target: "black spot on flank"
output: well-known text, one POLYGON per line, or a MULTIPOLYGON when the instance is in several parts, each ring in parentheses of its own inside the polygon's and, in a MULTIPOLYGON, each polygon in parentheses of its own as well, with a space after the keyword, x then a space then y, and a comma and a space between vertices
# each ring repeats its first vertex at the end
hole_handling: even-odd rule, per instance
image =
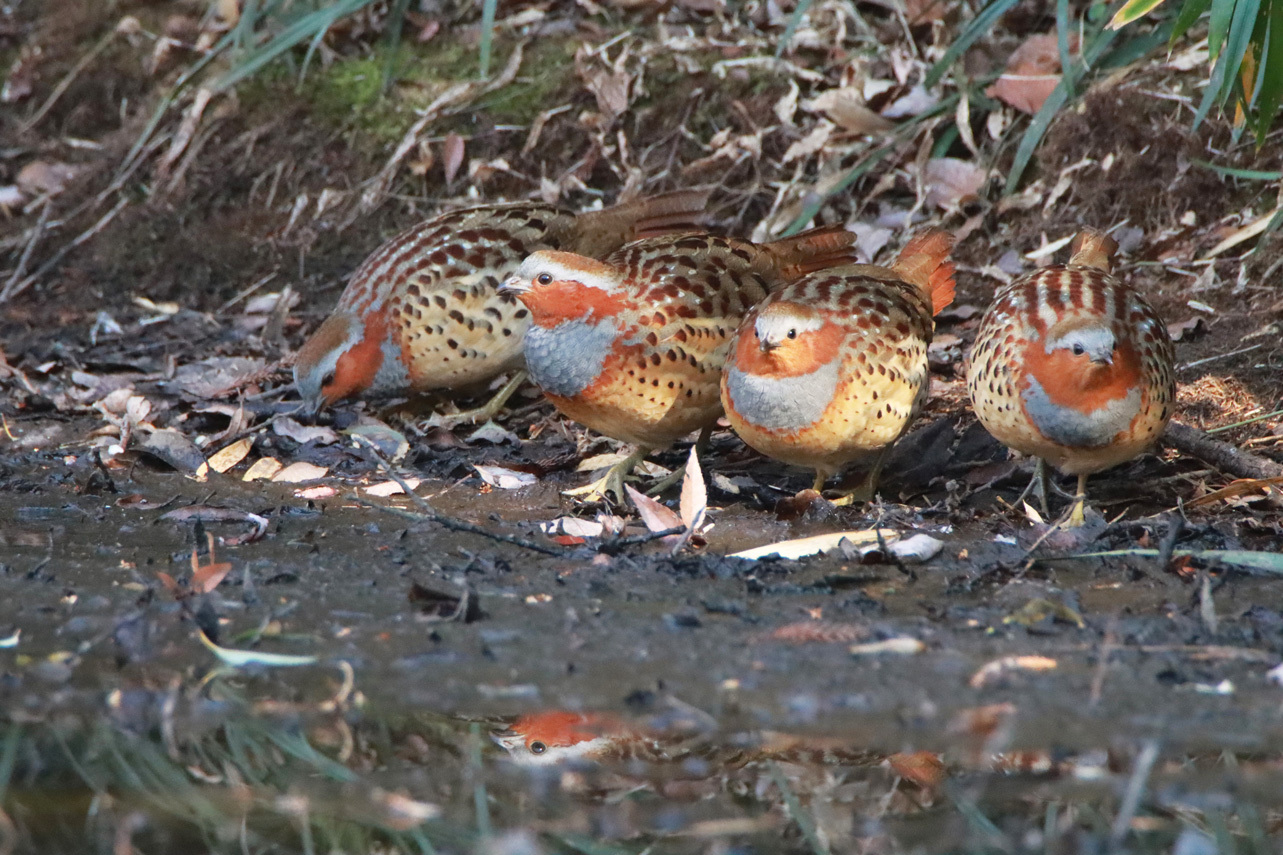
POLYGON ((511 337, 512 333, 511 329, 505 327, 502 330, 502 335, 505 337, 511 337))
POLYGON ((528 309, 522 308, 513 314, 516 319, 522 319, 526 318, 529 314, 528 309))
POLYGON ((448 339, 446 343, 449 348, 453 350, 459 350, 459 344, 456 340, 452 339, 448 339))

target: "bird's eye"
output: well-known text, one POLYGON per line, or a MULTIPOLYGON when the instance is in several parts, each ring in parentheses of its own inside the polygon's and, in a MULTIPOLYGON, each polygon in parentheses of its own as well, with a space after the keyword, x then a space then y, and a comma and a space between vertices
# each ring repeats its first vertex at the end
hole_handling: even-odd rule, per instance
POLYGON ((1081 355, 1085 353, 1084 347, 1080 344, 1074 344, 1072 349, 1073 355, 1081 355))
POLYGON ((535 741, 529 744, 529 748, 532 753, 536 755, 542 755, 547 749, 546 744, 540 741, 535 741))
POLYGON ((787 334, 788 339, 797 339, 797 329, 790 329, 787 334))
POLYGON ((754 338, 760 340, 760 333, 755 329, 753 335, 754 333, 754 338))
POLYGON ((321 383, 322 387, 327 387, 333 384, 336 378, 336 375, 334 371, 330 371, 323 376, 321 383))
POLYGON ((547 285, 552 282, 552 278, 551 274, 545 272, 538 275, 536 278, 537 283, 543 285, 547 285))

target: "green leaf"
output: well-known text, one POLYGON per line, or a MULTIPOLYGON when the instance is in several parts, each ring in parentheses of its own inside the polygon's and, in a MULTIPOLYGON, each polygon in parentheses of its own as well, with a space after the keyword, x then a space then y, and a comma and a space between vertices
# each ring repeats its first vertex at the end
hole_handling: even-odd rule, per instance
POLYGON ((1211 162, 1193 158, 1192 163, 1199 166, 1213 171, 1223 176, 1249 180, 1274 181, 1283 179, 1283 172, 1279 171, 1257 170, 1243 169, 1219 165, 1211 162))
MULTIPOLYGON (((1074 85, 1075 68, 1070 51, 1069 42, 1070 29, 1069 4, 1068 0, 1057 0, 1056 14, 1057 24, 1057 40, 1062 79, 1065 84, 1070 100, 1074 97, 1074 85)), ((1156 0, 1156 5, 1164 0, 1156 0)))
POLYGON ((1210 7, 1211 15, 1209 25, 1209 55, 1212 60, 1216 60, 1219 56, 1233 17, 1236 7, 1236 0, 1212 0, 1210 7))
POLYGON ((1166 0, 1128 0, 1113 17, 1107 26, 1111 30, 1116 30, 1144 16, 1162 4, 1166 0))
POLYGON ((1240 70, 1254 31, 1261 0, 1238 0, 1225 45, 1224 52, 1231 62, 1227 67, 1227 73, 1221 83, 1217 98, 1218 104, 1225 105, 1234 86, 1238 81, 1240 70))
POLYGON ((302 16, 294 21, 263 46, 251 52, 238 64, 230 69, 213 84, 212 89, 216 92, 224 91, 250 76, 306 39, 321 36, 339 19, 370 4, 374 0, 338 0, 333 5, 302 16))
POLYGON ((409 0, 394 0, 388 12, 386 38, 386 54, 382 72, 382 91, 386 93, 392 82, 407 10, 409 5, 409 0))
MULTIPOLYGON (((1177 550, 1172 553, 1172 557, 1187 557, 1222 563, 1275 575, 1283 575, 1283 553, 1246 550, 1177 550)), ((1136 548, 1112 550, 1068 556, 1055 560, 1118 557, 1134 557, 1157 558, 1162 556, 1160 550, 1136 548)))
POLYGON ((497 0, 483 0, 480 49, 480 66, 479 77, 484 80, 488 78, 491 59, 494 29, 497 5, 497 0))
POLYGON ((1171 44, 1187 32, 1199 18, 1207 12, 1213 0, 1186 0, 1175 20, 1171 37, 1171 44))
POLYGON ((1260 59, 1261 77, 1257 91, 1257 121, 1254 129, 1257 140, 1258 148, 1262 145, 1283 101, 1283 0, 1271 0, 1268 16, 1268 29, 1260 59))
POLYGON ((936 85, 957 60, 976 40, 989 33, 1001 16, 1016 5, 1020 0, 991 0, 962 32, 945 53, 929 70, 924 82, 925 87, 930 88, 936 85))

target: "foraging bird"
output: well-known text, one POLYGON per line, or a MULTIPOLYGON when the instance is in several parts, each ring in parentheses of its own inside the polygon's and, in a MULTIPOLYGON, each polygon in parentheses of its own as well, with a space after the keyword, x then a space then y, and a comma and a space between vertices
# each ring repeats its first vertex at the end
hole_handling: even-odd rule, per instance
POLYGON ((530 309, 532 324, 523 349, 532 379, 563 414, 605 435, 637 445, 638 450, 595 483, 569 493, 596 496, 609 491, 622 499, 622 478, 650 451, 663 448, 693 431, 710 428, 723 413, 717 388, 732 334, 746 312, 769 293, 808 272, 852 261, 854 235, 837 226, 763 244, 704 234, 652 238, 629 244, 601 261, 565 252, 542 251, 531 254, 503 286, 530 309))
MULTIPOLYGON (((695 229, 707 203, 708 191, 690 190, 664 194, 602 210, 577 215, 546 203, 530 202, 484 206, 445 213, 401 233, 376 250, 355 272, 334 310, 299 351, 294 368, 295 386, 312 412, 344 398, 367 394, 389 395, 457 388, 487 382, 499 374, 522 367, 522 341, 530 322, 529 311, 512 296, 498 294, 499 284, 532 252, 547 249, 568 250, 598 258, 639 237, 695 229)), ((470 416, 492 416, 521 381, 521 374, 485 407, 470 416)))
POLYGON ((840 499, 839 503, 872 498, 881 464, 891 445, 902 435, 927 399, 929 380, 927 350, 933 335, 933 315, 950 303, 954 294, 953 265, 946 260, 954 240, 945 230, 930 230, 910 240, 892 266, 854 265, 813 273, 776 292, 746 316, 737 333, 721 382, 721 396, 729 424, 748 445, 771 457, 816 470, 814 489, 820 492, 826 479, 852 460, 873 457, 873 468, 861 489, 840 499))
POLYGON ((659 742, 615 717, 599 713, 579 713, 562 710, 551 710, 521 716, 505 730, 492 733, 493 741, 506 750, 515 763, 525 766, 549 766, 580 762, 602 762, 641 759, 656 762, 666 761, 670 757, 659 742))
POLYGON ((1067 475, 1078 475, 1078 487, 1068 525, 1082 525, 1087 476, 1131 459, 1153 446, 1169 422, 1175 397, 1174 350, 1165 325, 1147 300, 1110 273, 1117 243, 1103 233, 1086 229, 1076 237, 1068 266, 1052 266, 1026 275, 1002 289, 982 319, 970 357, 968 390, 979 420, 994 437, 1011 448, 1039 458, 1037 480, 1043 484, 1043 510, 1046 506, 1045 465, 1049 463, 1067 475))

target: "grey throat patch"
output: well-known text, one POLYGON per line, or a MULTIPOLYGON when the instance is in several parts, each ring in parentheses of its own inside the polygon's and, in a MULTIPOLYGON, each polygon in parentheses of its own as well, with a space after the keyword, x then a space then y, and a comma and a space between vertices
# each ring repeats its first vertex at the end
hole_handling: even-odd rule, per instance
POLYGON ((533 325, 525 336, 524 349, 527 366, 532 380, 546 392, 563 397, 571 397, 580 393, 599 376, 619 332, 615 323, 608 318, 596 324, 589 324, 586 314, 584 318, 561 323, 551 329, 533 325))
POLYGON ((841 360, 835 359, 808 374, 783 378, 769 378, 748 374, 732 367, 727 371, 727 392, 733 406, 746 419, 761 428, 779 430, 798 430, 814 423, 823 415, 831 402, 837 387, 841 360))

